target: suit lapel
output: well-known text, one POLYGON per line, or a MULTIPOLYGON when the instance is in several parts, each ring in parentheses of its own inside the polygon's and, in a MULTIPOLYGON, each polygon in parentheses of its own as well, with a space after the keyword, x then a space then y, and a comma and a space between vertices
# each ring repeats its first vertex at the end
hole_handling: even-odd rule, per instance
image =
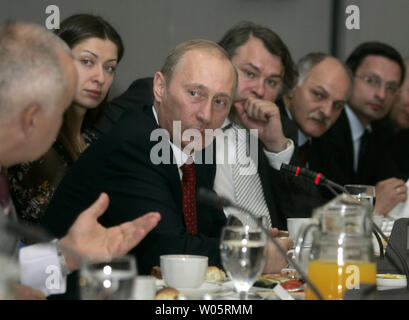
POLYGON ((273 184, 278 181, 273 181, 273 176, 271 173, 271 168, 265 155, 263 149, 263 145, 259 139, 258 150, 258 175, 259 175, 265 199, 270 215, 272 226, 278 226, 280 225, 278 217, 278 213, 277 206, 274 194, 273 184))
POLYGON ((352 183, 354 178, 353 159, 353 145, 350 127, 345 110, 343 110, 340 116, 333 126, 321 137, 315 140, 319 147, 318 156, 315 160, 316 164, 311 168, 317 171, 321 171, 327 178, 331 179, 340 184, 352 183))
MULTIPOLYGON (((173 194, 174 200, 178 207, 178 209, 181 213, 183 211, 182 206, 183 208, 182 199, 182 188, 180 176, 178 167, 176 163, 173 151, 169 143, 168 147, 169 145, 171 163, 167 164, 162 164, 161 166, 164 170, 163 169, 164 175, 168 176, 168 181, 170 185, 170 190, 173 190, 173 194)), ((142 109, 143 113, 148 117, 151 122, 152 126, 152 131, 161 128, 156 121, 155 117, 153 113, 152 106, 146 105, 142 109)), ((151 143, 151 147, 158 142, 151 143)))

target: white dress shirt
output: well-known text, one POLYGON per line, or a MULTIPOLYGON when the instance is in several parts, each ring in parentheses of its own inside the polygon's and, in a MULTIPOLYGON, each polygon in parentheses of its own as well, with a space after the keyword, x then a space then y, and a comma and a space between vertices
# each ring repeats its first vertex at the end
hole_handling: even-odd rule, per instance
POLYGON ((371 133, 372 129, 370 125, 369 125, 365 128, 361 123, 355 114, 347 104, 345 107, 345 109, 348 120, 350 126, 352 139, 353 143, 354 169, 355 173, 358 169, 358 158, 362 135, 364 134, 365 129, 368 129, 371 133))
MULTIPOLYGON (((232 165, 235 161, 236 149, 236 136, 233 128, 229 127, 223 133, 224 139, 228 139, 225 144, 220 143, 216 143, 216 160, 217 166, 214 184, 214 191, 220 196, 222 196, 234 202, 237 201, 234 188, 232 169, 232 165)), ((294 143, 290 138, 286 149, 279 153, 275 153, 264 150, 266 156, 270 165, 278 171, 282 163, 289 163, 294 151, 294 143)), ((225 208, 224 211, 226 216, 239 213, 233 208, 225 208)), ((222 128, 228 127, 231 121, 227 118, 223 124, 222 128)), ((218 142, 223 141, 221 137, 217 135, 218 142)), ((239 143, 246 143, 246 141, 239 141, 239 143)))

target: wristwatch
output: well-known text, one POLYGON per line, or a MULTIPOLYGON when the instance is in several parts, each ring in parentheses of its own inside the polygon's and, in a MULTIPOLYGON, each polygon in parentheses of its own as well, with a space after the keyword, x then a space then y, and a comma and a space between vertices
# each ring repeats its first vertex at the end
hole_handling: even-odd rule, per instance
POLYGON ((59 239, 55 239, 51 242, 55 245, 57 252, 57 254, 60 265, 62 276, 64 277, 70 274, 71 272, 71 271, 68 267, 61 247, 59 241, 59 239))

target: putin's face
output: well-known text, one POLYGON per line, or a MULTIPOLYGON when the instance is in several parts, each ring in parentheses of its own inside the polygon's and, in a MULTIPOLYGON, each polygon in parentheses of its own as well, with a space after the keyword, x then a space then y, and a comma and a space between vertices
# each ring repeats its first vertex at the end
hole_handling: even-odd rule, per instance
POLYGON ((170 79, 166 79, 162 73, 156 73, 154 81, 155 100, 159 102, 158 117, 160 126, 168 131, 173 141, 177 140, 181 141, 181 146, 184 147, 192 142, 193 137, 187 137, 183 140, 173 129, 174 121, 180 121, 182 137, 187 130, 192 129, 200 136, 201 144, 194 144, 194 149, 204 148, 211 140, 205 138, 205 129, 215 129, 220 128, 229 113, 233 99, 233 95, 235 83, 235 75, 233 66, 229 60, 218 53, 202 49, 194 49, 186 53, 177 64, 170 79))

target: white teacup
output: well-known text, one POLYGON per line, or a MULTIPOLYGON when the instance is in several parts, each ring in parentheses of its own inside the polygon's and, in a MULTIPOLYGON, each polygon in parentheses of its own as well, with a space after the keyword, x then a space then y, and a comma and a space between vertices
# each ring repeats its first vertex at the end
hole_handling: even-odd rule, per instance
MULTIPOLYGON (((297 240, 300 231, 303 226, 306 225, 310 224, 314 221, 313 220, 312 218, 287 218, 287 226, 290 238, 294 241, 294 245, 297 240)), ((312 242, 312 234, 313 233, 309 232, 304 242, 306 244, 311 244, 312 242)))
POLYGON ((160 265, 162 276, 167 286, 174 288, 197 288, 201 286, 205 280, 206 271, 208 266, 208 257, 195 255, 162 255, 160 258, 160 265))

